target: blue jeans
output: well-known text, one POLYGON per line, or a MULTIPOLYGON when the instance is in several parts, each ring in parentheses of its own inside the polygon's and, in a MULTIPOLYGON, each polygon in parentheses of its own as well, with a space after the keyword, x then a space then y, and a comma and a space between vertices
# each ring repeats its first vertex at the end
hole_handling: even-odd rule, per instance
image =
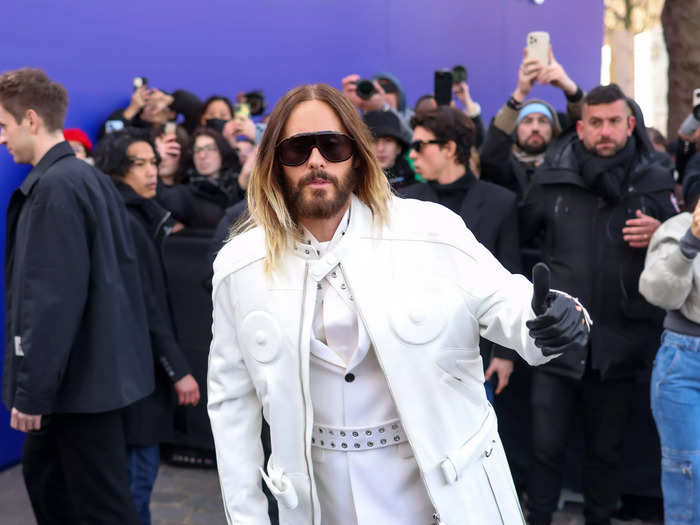
POLYGON ((157 476, 160 459, 159 445, 143 447, 135 446, 127 446, 127 458, 130 486, 130 490, 140 518, 140 525, 151 525, 150 504, 151 493, 157 476))
POLYGON ((700 525, 700 337, 687 336, 666 330, 663 335, 654 365, 651 384, 651 407, 660 438, 662 450, 662 484, 666 525, 694 524, 700 525))

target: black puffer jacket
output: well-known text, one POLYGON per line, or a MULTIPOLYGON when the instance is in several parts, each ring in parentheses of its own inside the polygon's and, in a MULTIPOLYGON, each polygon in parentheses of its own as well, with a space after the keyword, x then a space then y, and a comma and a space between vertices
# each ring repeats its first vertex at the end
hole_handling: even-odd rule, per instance
POLYGON ((639 277, 644 265, 645 249, 632 248, 623 240, 622 229, 637 209, 663 222, 677 212, 672 199, 673 181, 668 172, 655 158, 645 133, 641 112, 637 112, 637 126, 630 140, 636 140, 637 156, 629 173, 621 200, 615 205, 606 202, 583 183, 573 145, 580 140, 575 133, 568 133, 551 146, 542 165, 536 173, 520 212, 521 241, 526 242, 539 232, 544 231, 543 259, 551 269, 551 287, 577 296, 588 309, 594 323, 592 328, 590 354, 586 351, 568 353, 543 366, 543 370, 580 379, 585 371, 586 361, 590 356, 592 369, 599 370, 603 378, 621 378, 648 372, 657 348, 664 312, 648 303, 638 292, 639 277))
POLYGON ((147 446, 171 440, 176 400, 173 383, 190 373, 190 367, 176 339, 170 309, 162 260, 162 241, 171 233, 174 222, 170 213, 157 204, 154 200, 141 197, 130 186, 118 181, 114 182, 125 202, 138 256, 147 311, 147 319, 154 362, 156 389, 151 395, 128 407, 124 412, 126 439, 129 445, 147 446))

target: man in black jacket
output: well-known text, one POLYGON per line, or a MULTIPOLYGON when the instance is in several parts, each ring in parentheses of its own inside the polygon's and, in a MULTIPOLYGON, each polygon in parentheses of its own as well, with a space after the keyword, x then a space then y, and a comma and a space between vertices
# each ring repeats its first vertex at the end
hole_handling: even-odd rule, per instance
MULTIPOLYGON (((418 173, 429 182, 414 184, 400 189, 400 196, 439 203, 461 216, 467 226, 479 241, 510 271, 516 273, 520 271, 518 224, 515 194, 503 188, 477 179, 469 167, 469 157, 474 138, 474 126, 469 118, 457 109, 441 106, 434 110, 419 114, 413 118, 414 133, 410 156, 418 173)), ((482 339, 482 352, 485 362, 489 364, 485 374, 488 381, 494 373, 498 376, 497 395, 506 387, 513 369, 513 354, 511 350, 500 347, 482 339)))
POLYGON ((574 295, 587 305, 594 323, 588 348, 565 355, 535 370, 532 395, 534 464, 528 489, 531 525, 549 524, 559 496, 568 431, 574 414, 582 415, 585 442, 584 473, 585 516, 587 524, 609 524, 620 490, 620 450, 628 415, 634 401, 635 381, 648 375, 660 334, 663 312, 647 303, 638 292, 639 277, 644 265, 645 247, 652 232, 646 224, 629 226, 641 212, 653 221, 662 221, 677 213, 672 196, 673 182, 668 171, 656 161, 637 106, 614 85, 596 87, 584 99, 583 115, 574 133, 565 135, 549 149, 544 162, 535 175, 521 211, 521 234, 524 241, 544 230, 543 258, 552 270, 552 287, 574 295))
POLYGON ((6 335, 3 401, 11 411, 11 427, 28 433, 22 459, 25 481, 38 523, 89 523, 134 524, 139 522, 129 491, 121 409, 148 395, 154 388, 154 375, 139 268, 123 202, 108 178, 86 163, 76 159, 70 145, 63 141, 62 128, 67 106, 66 90, 37 69, 23 69, 0 74, 0 144, 5 144, 16 162, 32 164, 34 168, 12 196, 8 207, 5 270, 6 335))

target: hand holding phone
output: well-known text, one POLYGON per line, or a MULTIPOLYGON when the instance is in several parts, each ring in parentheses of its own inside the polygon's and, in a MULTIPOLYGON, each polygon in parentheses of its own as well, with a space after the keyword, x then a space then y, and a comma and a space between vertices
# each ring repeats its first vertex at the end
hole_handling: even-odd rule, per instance
POLYGON ((519 67, 517 85, 513 95, 516 100, 523 102, 531 90, 543 69, 541 62, 536 58, 530 57, 528 48, 526 47, 524 51, 523 59, 519 67))

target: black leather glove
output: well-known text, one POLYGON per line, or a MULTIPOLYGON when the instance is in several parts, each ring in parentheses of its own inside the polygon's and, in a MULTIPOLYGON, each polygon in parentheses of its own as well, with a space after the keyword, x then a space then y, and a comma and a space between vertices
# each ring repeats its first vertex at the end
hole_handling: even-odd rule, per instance
POLYGON ((543 355, 549 355, 583 349, 588 345, 590 330, 590 321, 582 306, 573 298, 563 293, 550 290, 550 270, 544 263, 538 263, 533 269, 533 283, 534 289, 532 307, 537 317, 525 323, 535 343, 542 351, 543 355))

